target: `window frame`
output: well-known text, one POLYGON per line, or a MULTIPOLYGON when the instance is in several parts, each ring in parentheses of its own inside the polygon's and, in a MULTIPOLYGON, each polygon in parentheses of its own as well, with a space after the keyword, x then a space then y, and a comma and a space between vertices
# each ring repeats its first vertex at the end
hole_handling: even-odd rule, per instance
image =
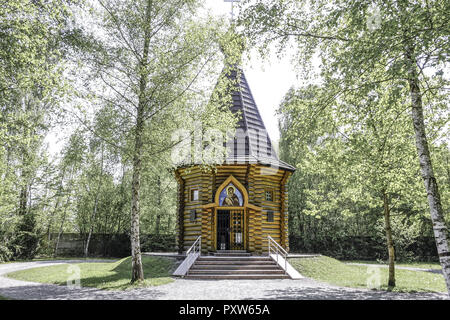
POLYGON ((266 221, 270 223, 273 223, 275 221, 274 216, 274 211, 272 210, 267 210, 266 213, 267 217, 266 221))
POLYGON ((273 189, 274 188, 265 188, 264 191, 264 197, 265 201, 270 202, 275 202, 275 193, 273 189), (270 193, 270 195, 271 199, 269 200, 268 201, 267 194, 270 193))
POLYGON ((191 187, 189 193, 189 202, 195 202, 200 201, 200 191, 198 187, 191 187), (196 190, 197 192, 197 199, 194 199, 194 194, 196 190))
POLYGON ((190 219, 189 217, 190 222, 196 222, 197 220, 197 210, 195 209, 191 209, 190 212, 190 219))

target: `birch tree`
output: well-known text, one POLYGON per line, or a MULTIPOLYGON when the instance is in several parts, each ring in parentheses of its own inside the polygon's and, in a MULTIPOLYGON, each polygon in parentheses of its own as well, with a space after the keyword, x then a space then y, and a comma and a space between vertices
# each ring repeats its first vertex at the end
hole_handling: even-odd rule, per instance
POLYGON ((373 216, 377 221, 383 221, 389 268, 388 288, 395 288, 395 262, 394 241, 396 235, 392 228, 392 215, 402 214, 402 206, 415 204, 415 199, 421 196, 418 173, 420 168, 415 161, 414 147, 411 141, 413 131, 409 124, 408 115, 403 112, 402 99, 407 92, 385 86, 376 91, 349 94, 333 102, 332 106, 319 113, 314 108, 321 99, 322 90, 327 88, 307 87, 289 93, 279 110, 282 124, 282 152, 299 154, 296 160, 304 171, 316 176, 315 181, 301 191, 307 203, 303 213, 320 217, 326 216, 330 210, 337 210, 342 216, 355 220, 363 213, 373 216))
MULTIPOLYGON (((32 248, 39 239, 33 225, 36 224, 35 212, 29 208, 33 204, 31 191, 38 189, 35 184, 40 180, 37 176, 45 161, 43 141, 52 123, 52 114, 58 113, 60 100, 66 90, 62 74, 63 68, 61 49, 64 30, 70 17, 70 11, 65 0, 40 1, 18 0, 4 0, 0 9, 0 127, 5 135, 0 143, 0 148, 5 151, 6 173, 4 183, 8 185, 8 199, 1 199, 0 202, 7 200, 6 207, 14 207, 18 220, 22 221, 15 233, 23 238, 14 245, 17 256, 29 250, 27 257, 31 257, 34 251, 32 248), (34 237, 36 241, 23 240, 34 237)), ((8 216, 14 215, 9 211, 8 216)), ((78 1, 71 1, 74 5, 78 1)))
POLYGON ((216 62, 220 56, 216 43, 222 27, 208 16, 203 18, 198 15, 200 1, 170 0, 140 0, 136 1, 122 0, 105 1, 99 0, 93 2, 98 16, 102 18, 102 23, 96 26, 100 32, 88 32, 87 36, 93 44, 84 61, 93 71, 91 80, 96 78, 96 89, 89 92, 96 100, 111 105, 121 125, 114 128, 122 133, 119 140, 104 139, 109 143, 115 145, 124 156, 124 161, 130 163, 132 172, 131 193, 131 230, 132 282, 144 280, 141 258, 140 237, 141 185, 144 155, 150 161, 157 161, 157 156, 163 155, 179 142, 172 142, 170 138, 173 130, 181 127, 192 130, 195 121, 207 122, 207 113, 217 120, 214 126, 223 128, 233 126, 234 121, 230 112, 207 103, 208 91, 211 84, 206 79, 217 70, 216 62))
MULTIPOLYGON (((422 176, 425 187, 436 243, 445 280, 450 293, 450 247, 439 190, 434 172, 427 133, 426 117, 434 112, 433 98, 439 96, 447 82, 444 70, 448 60, 449 47, 448 39, 450 5, 448 1, 347 1, 273 1, 259 0, 250 4, 246 0, 245 9, 239 21, 255 44, 260 44, 260 48, 266 48, 269 43, 278 43, 280 52, 291 41, 297 44, 298 62, 307 69, 314 54, 318 54, 322 62, 321 76, 329 85, 328 97, 338 96, 353 90, 357 91, 387 82, 392 82, 409 91, 409 101, 404 103, 405 113, 409 111, 415 134, 415 143, 422 176), (371 72, 375 69, 384 70, 376 75, 371 72)), ((327 105, 325 98, 323 103, 318 109, 327 105)), ((444 111, 440 110, 441 116, 447 116, 444 111)))

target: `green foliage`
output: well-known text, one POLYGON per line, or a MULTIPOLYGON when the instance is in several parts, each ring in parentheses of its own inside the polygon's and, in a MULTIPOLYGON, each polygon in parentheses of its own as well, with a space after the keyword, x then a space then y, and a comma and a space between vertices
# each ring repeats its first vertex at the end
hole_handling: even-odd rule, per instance
MULTIPOLYGON (((449 154, 444 142, 448 139, 448 77, 443 70, 448 62, 448 2, 439 0, 423 2, 395 1, 278 1, 258 0, 244 2, 239 22, 250 43, 266 56, 275 44, 280 55, 289 47, 294 48, 297 64, 301 68, 303 83, 320 83, 320 85, 300 85, 288 93, 280 109, 281 121, 281 158, 296 165, 298 169, 289 184, 290 196, 289 201, 290 231, 303 236, 309 242, 313 236, 336 234, 336 238, 347 235, 364 235, 382 237, 382 195, 386 194, 391 207, 394 241, 412 244, 417 236, 431 234, 431 221, 426 212, 428 208, 415 152, 414 135, 418 135, 418 129, 411 126, 411 99, 412 71, 417 72, 416 79, 421 90, 429 148, 449 154), (317 57, 321 62, 319 76, 312 73, 311 66, 317 57)), ((448 188, 445 170, 445 157, 433 155, 439 171, 437 178, 444 195, 448 188)), ((442 200, 443 212, 447 213, 450 204, 446 195, 442 200)))
MULTIPOLYGON (((383 192, 387 193, 390 200, 392 226, 395 246, 399 248, 406 248, 414 243, 419 236, 432 236, 431 224, 427 212, 426 199, 415 156, 414 143, 410 140, 413 135, 407 114, 402 111, 402 92, 382 85, 380 90, 372 91, 368 99, 349 94, 343 95, 339 100, 331 102, 329 107, 322 107, 321 100, 328 87, 311 86, 288 92, 279 110, 281 135, 280 148, 281 158, 296 165, 298 169, 289 182, 289 193, 290 232, 302 236, 305 248, 322 237, 340 239, 351 236, 363 236, 385 238, 383 222, 383 192)), ((401 259, 417 259, 422 257, 413 255, 409 257, 403 256, 408 251, 403 250, 401 259)), ((439 167, 445 164, 445 157, 436 158, 439 167)), ((449 207, 449 202, 443 198, 444 209, 449 207)), ((443 193, 447 192, 446 184, 442 183, 443 193)), ((445 148, 438 147, 441 152, 448 154, 445 148)), ((345 257, 352 257, 351 253, 345 252, 345 257)), ((445 182, 445 174, 440 177, 445 182)), ((430 126, 434 123, 430 118, 430 126)))
MULTIPOLYGON (((233 126, 236 120, 225 106, 228 83, 224 80, 217 86, 214 99, 210 98, 222 58, 218 46, 229 53, 239 45, 234 33, 228 33, 223 23, 209 16, 198 16, 200 1, 100 1, 97 6, 94 2, 55 0, 44 2, 7 0, 0 8, 0 189, 0 260, 31 258, 37 251, 48 254, 56 253, 60 235, 65 232, 76 232, 86 239, 88 234, 108 234, 112 236, 128 232, 130 224, 131 186, 137 129, 142 139, 141 160, 142 187, 140 203, 142 214, 142 229, 147 233, 174 234, 176 222, 175 215, 176 183, 172 173, 171 148, 180 142, 172 140, 172 133, 182 127, 191 133, 199 126, 224 131, 233 126), (62 152, 53 160, 46 155, 44 140, 54 126, 70 130, 62 152), (142 128, 136 127, 137 105, 141 106, 142 128)), ((232 53, 226 59, 237 59, 232 53)))
MULTIPOLYGON (((49 200, 45 191, 47 182, 46 178, 51 170, 43 142, 52 124, 52 118, 59 110, 59 104, 67 89, 63 76, 63 65, 61 52, 61 30, 67 29, 70 11, 65 0, 41 1, 31 1, 5 0, 0 8, 0 180, 0 237, 2 244, 2 260, 9 259, 14 255, 32 257, 39 246, 41 219, 49 200)), ((72 5, 79 1, 70 1, 72 5)))
POLYGON ((41 236, 39 232, 36 228, 36 220, 33 213, 29 213, 22 217, 22 220, 17 227, 17 229, 12 247, 15 249, 14 256, 15 259, 33 259, 38 251, 40 239, 41 236))

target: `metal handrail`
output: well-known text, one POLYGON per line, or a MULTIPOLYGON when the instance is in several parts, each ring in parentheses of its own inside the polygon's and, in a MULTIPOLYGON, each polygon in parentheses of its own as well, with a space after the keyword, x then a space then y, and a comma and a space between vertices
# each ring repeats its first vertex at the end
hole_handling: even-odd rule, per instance
POLYGON ((199 256, 201 256, 201 236, 199 236, 196 240, 186 252, 186 257, 184 261, 178 267, 173 274, 174 275, 179 275, 184 276, 189 270, 192 265, 198 257, 199 256))
POLYGON ((194 250, 193 254, 197 253, 198 251, 201 256, 201 237, 200 235, 188 250, 187 249, 186 256, 188 256, 192 250, 194 250))
POLYGON ((287 258, 288 254, 286 250, 280 245, 269 235, 268 238, 268 255, 270 256, 273 250, 276 255, 276 261, 278 266, 278 257, 280 253, 281 253, 284 259, 285 266, 284 270, 286 275, 287 271, 287 258), (271 245, 272 243, 272 247, 271 245))

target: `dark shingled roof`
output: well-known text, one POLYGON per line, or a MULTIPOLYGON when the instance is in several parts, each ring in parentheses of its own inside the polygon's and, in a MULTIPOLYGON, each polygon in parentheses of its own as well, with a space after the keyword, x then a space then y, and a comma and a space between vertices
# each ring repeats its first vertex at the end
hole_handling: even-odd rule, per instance
POLYGON ((234 139, 234 143, 228 143, 228 156, 225 163, 258 163, 284 169, 291 171, 296 171, 294 167, 279 159, 274 149, 252 94, 244 73, 242 69, 231 71, 228 77, 236 81, 236 88, 232 94, 233 103, 231 107, 231 112, 240 112, 240 118, 237 125, 237 130, 234 139))

